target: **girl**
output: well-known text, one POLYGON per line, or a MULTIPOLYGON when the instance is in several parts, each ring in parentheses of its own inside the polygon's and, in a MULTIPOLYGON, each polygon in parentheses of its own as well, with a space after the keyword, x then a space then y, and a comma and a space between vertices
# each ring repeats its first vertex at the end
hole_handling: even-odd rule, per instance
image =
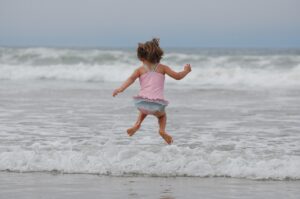
POLYGON ((159 45, 159 39, 155 38, 145 43, 139 43, 137 50, 137 56, 143 64, 133 72, 133 73, 122 85, 122 86, 114 90, 112 94, 114 98, 118 93, 123 92, 127 88, 138 78, 140 83, 141 88, 139 94, 133 97, 135 105, 139 111, 139 115, 137 121, 132 127, 127 130, 128 135, 131 136, 139 129, 143 121, 148 114, 153 115, 158 118, 159 126, 159 133, 164 140, 169 144, 173 143, 172 137, 166 133, 165 129, 166 125, 166 115, 165 108, 168 104, 168 101, 164 100, 164 86, 165 74, 177 80, 184 78, 191 70, 190 64, 186 64, 183 71, 179 72, 175 72, 169 67, 159 63, 163 55, 163 51, 159 45))

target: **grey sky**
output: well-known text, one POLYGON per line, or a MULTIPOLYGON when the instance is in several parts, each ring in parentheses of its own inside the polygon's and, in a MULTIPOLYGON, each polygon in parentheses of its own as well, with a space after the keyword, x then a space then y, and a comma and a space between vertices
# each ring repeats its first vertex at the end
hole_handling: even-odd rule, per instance
POLYGON ((33 45, 38 46, 94 46, 119 47, 134 46, 137 42, 147 40, 154 36, 160 37, 162 45, 172 47, 300 47, 300 0, 187 0, 181 1, 173 0, 0 0, 0 45, 19 46, 33 45))

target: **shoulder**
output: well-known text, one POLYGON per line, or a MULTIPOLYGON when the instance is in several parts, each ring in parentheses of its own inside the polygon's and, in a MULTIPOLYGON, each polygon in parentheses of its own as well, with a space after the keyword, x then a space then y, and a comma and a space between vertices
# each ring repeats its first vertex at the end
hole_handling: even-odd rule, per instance
POLYGON ((169 68, 170 67, 164 64, 161 64, 160 62, 159 67, 163 69, 169 68))
POLYGON ((142 64, 142 66, 139 66, 136 70, 141 74, 145 72, 145 68, 142 64))
POLYGON ((144 68, 143 66, 141 66, 137 67, 134 71, 134 72, 138 77, 143 74, 145 69, 144 68))
POLYGON ((160 63, 158 69, 158 71, 164 74, 166 73, 166 72, 169 68, 169 66, 165 65, 160 63))

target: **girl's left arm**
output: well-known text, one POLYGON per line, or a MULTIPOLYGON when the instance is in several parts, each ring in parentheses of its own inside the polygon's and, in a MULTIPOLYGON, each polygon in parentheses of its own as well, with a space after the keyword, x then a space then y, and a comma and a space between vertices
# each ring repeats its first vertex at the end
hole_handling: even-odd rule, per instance
POLYGON ((115 97, 118 93, 122 92, 126 89, 133 83, 135 82, 135 81, 140 75, 139 69, 136 69, 128 79, 118 88, 114 90, 112 96, 115 97))

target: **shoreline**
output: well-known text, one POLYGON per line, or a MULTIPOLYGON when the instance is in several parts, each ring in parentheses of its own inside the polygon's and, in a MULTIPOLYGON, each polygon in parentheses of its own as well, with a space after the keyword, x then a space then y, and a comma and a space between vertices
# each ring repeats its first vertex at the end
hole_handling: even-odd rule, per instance
POLYGON ((57 176, 60 175, 82 175, 95 176, 102 177, 123 178, 173 178, 185 178, 206 179, 224 179, 243 180, 269 182, 275 181, 276 182, 295 181, 295 182, 299 181, 300 183, 300 179, 296 179, 290 178, 289 177, 281 179, 273 178, 248 178, 242 177, 222 176, 193 176, 185 175, 171 176, 173 175, 167 176, 168 175, 162 176, 157 175, 141 174, 127 173, 118 175, 109 173, 107 174, 96 173, 72 172, 67 172, 52 170, 54 171, 24 171, 4 170, 0 170, 0 177, 2 173, 21 174, 39 174, 44 175, 42 174, 49 175, 57 176))
POLYGON ((10 172, 0 172, 0 198, 61 198, 141 198, 162 198, 166 199, 185 198, 268 198, 297 198, 300 193, 300 180, 285 181, 263 180, 258 180, 216 177, 201 178, 193 177, 162 177, 126 176, 121 177, 85 174, 57 174, 41 172, 22 173, 10 172))

